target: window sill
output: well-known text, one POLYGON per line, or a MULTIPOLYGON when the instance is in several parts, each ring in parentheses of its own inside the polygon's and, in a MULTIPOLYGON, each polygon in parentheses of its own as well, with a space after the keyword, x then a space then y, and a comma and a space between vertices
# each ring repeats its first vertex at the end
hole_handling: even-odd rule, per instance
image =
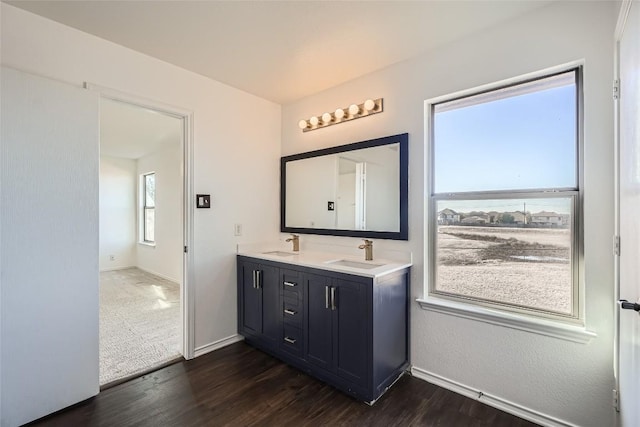
POLYGON ((137 243, 140 245, 151 247, 154 247, 154 249, 156 245, 157 244, 148 242, 140 241, 137 243))
POLYGON ((583 326, 570 325, 543 319, 532 318, 516 314, 508 313, 477 306, 449 301, 434 297, 426 297, 428 298, 416 300, 422 309, 469 319, 496 325, 529 332, 573 342, 585 344, 589 343, 593 338, 597 337, 597 333, 586 330, 583 326))

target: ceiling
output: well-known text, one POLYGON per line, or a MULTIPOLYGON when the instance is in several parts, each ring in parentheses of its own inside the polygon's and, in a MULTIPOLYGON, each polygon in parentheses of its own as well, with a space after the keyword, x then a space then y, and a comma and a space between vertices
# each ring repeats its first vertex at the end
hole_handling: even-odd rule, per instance
POLYGON ((182 140, 182 120, 177 118, 129 104, 102 98, 100 108, 100 155, 104 156, 133 159, 137 159, 157 151, 181 144, 182 140))
POLYGON ((13 5, 168 62, 280 104, 287 104, 379 69, 416 56, 429 50, 547 5, 550 1, 533 0, 467 1, 454 0, 404 1, 171 1, 80 1, 5 1, 13 5))

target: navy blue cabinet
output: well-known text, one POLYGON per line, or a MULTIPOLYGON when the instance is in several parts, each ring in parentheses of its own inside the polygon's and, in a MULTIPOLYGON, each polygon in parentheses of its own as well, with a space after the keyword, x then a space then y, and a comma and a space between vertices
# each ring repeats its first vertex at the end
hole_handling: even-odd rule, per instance
POLYGON ((256 338, 276 346, 280 339, 280 323, 278 306, 279 302, 279 268, 255 262, 246 262, 239 265, 238 274, 238 283, 241 290, 242 302, 238 320, 240 329, 256 338))
POLYGON ((366 286, 362 283, 336 279, 334 283, 331 308, 333 313, 334 333, 334 366, 338 376, 357 385, 365 386, 368 380, 367 375, 370 369, 368 354, 371 352, 371 340, 372 336, 368 321, 370 317, 370 303, 367 299, 366 286))
POLYGON ((408 268, 376 279, 360 276, 270 261, 238 255, 238 330, 248 343, 255 346, 367 403, 373 403, 408 367, 408 268))
POLYGON ((367 358, 369 343, 369 331, 367 330, 368 304, 365 284, 356 282, 337 279, 331 277, 313 274, 307 274, 305 279, 307 319, 306 356, 308 362, 328 370, 338 376, 361 386, 365 386, 367 379, 367 358))
POLYGON ((307 333, 305 339, 306 343, 305 350, 306 361, 325 369, 331 369, 333 364, 333 314, 330 308, 330 292, 332 281, 331 277, 313 274, 306 274, 304 281, 304 288, 306 293, 305 306, 307 315, 305 321, 306 328, 307 333))

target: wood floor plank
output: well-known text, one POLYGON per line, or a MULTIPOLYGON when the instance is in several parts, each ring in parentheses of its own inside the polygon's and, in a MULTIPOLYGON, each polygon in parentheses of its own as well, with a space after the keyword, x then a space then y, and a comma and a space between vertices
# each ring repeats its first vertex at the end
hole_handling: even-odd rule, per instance
POLYGON ((32 423, 31 426, 195 426, 386 426, 423 426, 532 427, 534 424, 421 380, 404 375, 372 408, 244 343, 240 342, 189 361, 183 361, 103 391, 97 397, 32 423))

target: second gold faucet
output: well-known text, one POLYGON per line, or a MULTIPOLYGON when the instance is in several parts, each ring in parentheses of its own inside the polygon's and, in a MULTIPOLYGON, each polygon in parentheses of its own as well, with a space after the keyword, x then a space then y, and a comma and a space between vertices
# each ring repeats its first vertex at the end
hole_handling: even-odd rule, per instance
POLYGON ((365 260, 369 261, 374 259, 373 258, 373 241, 364 239, 364 244, 358 246, 359 249, 365 249, 365 260))
POLYGON ((291 238, 286 239, 286 242, 292 242, 293 246, 293 250, 294 252, 298 252, 299 250, 299 236, 292 233, 291 238))

